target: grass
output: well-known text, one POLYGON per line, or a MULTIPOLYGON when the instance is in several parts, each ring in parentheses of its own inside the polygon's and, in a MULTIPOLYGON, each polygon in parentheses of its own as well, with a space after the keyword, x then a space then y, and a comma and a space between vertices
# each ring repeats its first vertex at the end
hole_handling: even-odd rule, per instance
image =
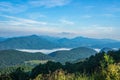
POLYGON ((31 61, 26 61, 23 63, 27 64, 34 65, 47 63, 49 60, 29 60, 31 61))

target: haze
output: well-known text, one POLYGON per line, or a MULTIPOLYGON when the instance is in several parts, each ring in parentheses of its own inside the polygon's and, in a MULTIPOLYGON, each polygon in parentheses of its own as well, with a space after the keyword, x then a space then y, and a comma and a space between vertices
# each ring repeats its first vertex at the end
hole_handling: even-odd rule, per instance
POLYGON ((0 0, 0 36, 2 37, 19 36, 35 34, 40 35, 49 35, 63 37, 67 37, 82 36, 96 38, 109 38, 113 39, 120 40, 120 23, 119 25, 120 17, 120 0, 0 0))

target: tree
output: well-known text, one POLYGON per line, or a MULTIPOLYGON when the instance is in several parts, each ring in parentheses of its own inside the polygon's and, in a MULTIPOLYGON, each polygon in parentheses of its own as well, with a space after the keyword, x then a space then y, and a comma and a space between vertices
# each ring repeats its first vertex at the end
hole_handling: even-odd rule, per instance
POLYGON ((120 66, 117 64, 115 64, 113 58, 107 54, 104 54, 104 57, 102 61, 101 62, 101 71, 99 77, 102 77, 102 80, 120 80, 120 66))
POLYGON ((12 80, 28 80, 28 76, 29 77, 27 73, 24 72, 24 68, 18 67, 20 68, 17 68, 15 72, 13 72, 10 74, 12 78, 12 80))

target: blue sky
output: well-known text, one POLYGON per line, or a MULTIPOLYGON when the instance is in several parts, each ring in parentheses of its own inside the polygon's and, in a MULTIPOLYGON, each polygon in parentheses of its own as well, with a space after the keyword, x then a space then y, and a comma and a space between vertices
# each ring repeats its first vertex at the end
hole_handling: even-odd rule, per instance
POLYGON ((108 38, 120 40, 120 0, 0 0, 0 36, 2 37, 15 36, 30 35, 34 34, 41 35, 47 35, 67 37, 83 36, 87 37, 98 38, 108 38))

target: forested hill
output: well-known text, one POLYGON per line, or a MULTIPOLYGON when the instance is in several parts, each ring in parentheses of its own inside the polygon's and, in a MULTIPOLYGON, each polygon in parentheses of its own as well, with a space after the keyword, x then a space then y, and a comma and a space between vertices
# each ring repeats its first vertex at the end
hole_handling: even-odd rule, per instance
POLYGON ((52 60, 52 57, 49 56, 39 52, 40 53, 33 53, 23 52, 15 50, 1 50, 0 53, 0 67, 4 67, 11 66, 19 64, 23 64, 25 61, 38 60, 52 60))
POLYGON ((48 61, 48 62, 44 64, 40 64, 33 68, 33 69, 28 66, 20 66, 16 67, 14 66, 6 69, 6 68, 1 70, 0 73, 0 80, 32 80, 74 80, 72 79, 77 80, 120 80, 120 62, 120 50, 116 51, 108 51, 107 53, 101 52, 103 53, 98 53, 87 58, 83 61, 82 61, 75 63, 70 63, 68 62, 63 65, 61 63, 57 62, 48 61))
POLYGON ((80 59, 81 59, 81 60, 86 58, 92 55, 95 55, 97 52, 94 50, 90 48, 82 47, 77 47, 79 48, 74 48, 70 50, 57 51, 49 54, 49 56, 55 57, 54 58, 55 60, 62 63, 68 62, 72 62, 77 60, 80 59))

